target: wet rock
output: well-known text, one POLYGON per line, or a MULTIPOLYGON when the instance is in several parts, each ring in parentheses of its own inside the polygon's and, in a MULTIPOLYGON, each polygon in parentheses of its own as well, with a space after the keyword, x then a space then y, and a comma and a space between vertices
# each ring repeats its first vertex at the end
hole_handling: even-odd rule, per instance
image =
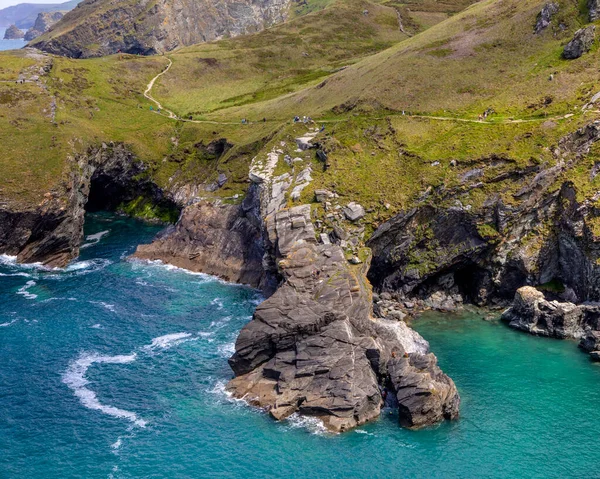
POLYGON ((511 327, 525 331, 532 334, 560 338, 580 338, 583 334, 583 316, 581 308, 572 303, 560 303, 556 301, 547 301, 543 293, 532 287, 526 285, 517 291, 512 307, 503 313, 502 319, 508 322, 511 327))
POLYGON ((262 266, 264 251, 262 240, 262 225, 257 209, 256 193, 251 190, 245 201, 240 205, 221 205, 204 202, 191 205, 184 209, 180 218, 175 227, 148 245, 139 245, 133 257, 148 260, 157 260, 193 271, 202 272, 220 277, 228 281, 246 284, 259 288, 266 288, 269 284, 262 266))
POLYGON ((388 364, 388 371, 393 390, 395 392, 399 407, 400 424, 405 427, 412 428, 417 428, 436 423, 446 419, 453 419, 458 416, 459 400, 458 394, 455 386, 451 379, 442 372, 437 365, 437 358, 432 354, 425 354, 412 353, 408 357, 392 358, 388 364))
POLYGON ((581 29, 576 32, 573 39, 564 47, 563 56, 566 59, 577 59, 590 50, 595 40, 595 25, 591 25, 582 29, 581 29))

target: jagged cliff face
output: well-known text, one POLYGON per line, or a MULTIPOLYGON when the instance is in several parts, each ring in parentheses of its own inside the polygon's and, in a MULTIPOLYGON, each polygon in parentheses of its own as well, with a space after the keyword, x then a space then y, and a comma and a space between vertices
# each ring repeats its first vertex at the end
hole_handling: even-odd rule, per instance
POLYGON ((85 210, 114 209, 119 205, 140 196, 146 197, 155 204, 163 204, 170 203, 165 194, 149 180, 144 179, 145 166, 122 144, 104 144, 99 147, 91 148, 85 153, 73 159, 73 165, 61 191, 46 194, 43 201, 39 205, 16 209, 8 205, 0 207, 0 253, 17 256, 17 262, 28 263, 38 262, 50 267, 64 267, 70 261, 78 256, 83 232, 85 210))
POLYGON ((34 46, 51 53, 78 58, 108 55, 119 51, 137 54, 154 54, 172 50, 177 47, 255 32, 285 20, 291 0, 224 0, 216 1, 170 0, 148 1, 87 0, 66 15, 51 31, 34 42, 34 46))
POLYGON ((38 37, 46 32, 64 16, 64 12, 43 12, 38 15, 34 24, 26 33, 24 37, 26 41, 30 41, 38 37))
POLYGON ((456 201, 455 206, 445 207, 431 202, 404 212, 382 225, 367 243, 373 249, 374 261, 368 278, 381 290, 396 293, 399 299, 425 299, 426 305, 438 309, 452 309, 464 301, 482 305, 499 304, 512 300, 516 290, 523 285, 541 285, 558 282, 565 287, 561 294, 571 301, 600 300, 600 286, 598 264, 600 249, 594 229, 599 213, 595 198, 578 202, 575 187, 568 181, 561 182, 560 176, 588 154, 592 145, 600 139, 600 124, 594 122, 563 138, 554 152, 558 163, 552 167, 537 166, 518 172, 519 176, 528 178, 526 185, 515 195, 522 201, 515 205, 506 204, 500 197, 490 197, 481 208, 474 210, 461 206, 459 193, 451 193, 449 198, 456 201))

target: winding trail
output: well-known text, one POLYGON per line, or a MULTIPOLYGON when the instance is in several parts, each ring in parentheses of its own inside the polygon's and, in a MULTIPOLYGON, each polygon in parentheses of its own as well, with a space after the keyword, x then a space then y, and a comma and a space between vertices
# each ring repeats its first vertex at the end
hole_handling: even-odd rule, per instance
POLYGON ((165 111, 168 115, 169 118, 174 119, 178 119, 177 115, 176 115, 171 111, 163 108, 160 102, 151 95, 151 91, 157 79, 169 71, 173 63, 171 59, 167 57, 169 63, 165 69, 163 70, 151 80, 147 86, 146 90, 144 92, 144 97, 148 99, 156 105, 159 111, 165 111))
MULTIPOLYGON (((413 114, 398 113, 394 114, 389 114, 383 117, 374 117, 375 121, 395 116, 403 116, 409 118, 419 118, 440 121, 447 121, 467 123, 474 123, 491 126, 502 124, 508 124, 529 123, 564 120, 576 116, 572 113, 550 117, 523 119, 501 119, 489 121, 475 119, 427 115, 413 114)), ((143 96, 154 103, 159 110, 155 112, 170 119, 184 122, 202 124, 239 125, 241 122, 231 122, 211 120, 198 120, 181 118, 173 112, 163 107, 160 102, 151 95, 151 91, 155 83, 160 77, 168 72, 173 63, 171 59, 167 57, 169 63, 166 68, 153 78, 148 84, 143 96)), ((329 124, 342 123, 350 120, 348 119, 315 119, 314 123, 329 124)), ((581 113, 600 113, 600 110, 586 110, 581 113)), ((279 122, 282 120, 266 120, 269 122, 279 122)), ((246 125, 251 124, 257 122, 247 122, 246 125)))

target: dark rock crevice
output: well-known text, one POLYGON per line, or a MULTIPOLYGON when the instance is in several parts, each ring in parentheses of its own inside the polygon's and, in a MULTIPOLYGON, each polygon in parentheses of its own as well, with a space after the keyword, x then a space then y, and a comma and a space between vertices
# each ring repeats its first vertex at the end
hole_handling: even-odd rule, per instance
POLYGON ((74 158, 62 186, 56 191, 47 193, 40 205, 20 210, 0 207, 0 254, 16 255, 19 262, 28 263, 39 262, 50 267, 64 267, 79 254, 79 246, 82 239, 85 212, 102 209, 113 210, 128 200, 143 196, 150 204, 173 208, 177 206, 152 181, 145 176, 145 167, 126 146, 119 143, 90 148, 86 153, 74 158))

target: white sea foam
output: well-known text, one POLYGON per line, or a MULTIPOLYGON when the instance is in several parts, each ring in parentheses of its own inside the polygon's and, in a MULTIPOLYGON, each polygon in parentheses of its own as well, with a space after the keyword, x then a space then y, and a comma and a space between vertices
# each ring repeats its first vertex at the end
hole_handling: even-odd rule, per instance
POLYGON ((217 349, 221 357, 228 358, 232 356, 235 352, 235 344, 234 342, 230 342, 219 346, 217 349))
POLYGON ((181 343, 187 340, 191 340, 192 334, 190 333, 183 332, 181 333, 176 333, 164 335, 156 338, 152 339, 151 344, 144 347, 144 349, 148 350, 163 349, 167 349, 171 347, 181 343))
POLYGON ((297 413, 294 413, 287 418, 286 421, 290 428, 296 429, 300 428, 305 429, 312 434, 322 435, 329 434, 333 434, 332 432, 328 431, 321 420, 315 417, 309 416, 304 416, 297 413))
POLYGON ((97 323, 93 325, 92 324, 91 328, 96 329, 103 329, 103 326, 99 323, 97 323))
POLYGON ((116 442, 111 445, 111 448, 114 450, 118 450, 122 445, 122 439, 123 438, 119 437, 116 442))
MULTIPOLYGON (((100 403, 95 392, 88 388, 89 382, 85 375, 92 364, 126 364, 135 361, 139 355, 135 352, 127 355, 106 356, 95 353, 82 353, 77 360, 72 361, 62 377, 62 381, 74 392, 84 407, 102 412, 110 416, 127 419, 137 426, 145 427, 147 422, 139 417, 136 413, 100 403)), ((191 333, 184 332, 165 335, 154 338, 149 344, 138 349, 150 355, 156 350, 165 350, 183 342, 197 340, 200 336, 194 337, 191 333)), ((100 323, 91 327, 94 328, 101 327, 100 323)))
POLYGON ((215 298, 211 301, 211 305, 213 305, 217 306, 218 309, 221 310, 224 308, 224 305, 220 298, 215 298))
POLYGON ((4 254, 0 254, 0 264, 8 265, 15 264, 16 264, 17 260, 17 256, 12 256, 4 254))
POLYGON ((33 300, 37 298, 39 296, 37 295, 29 292, 28 290, 32 287, 36 285, 36 281, 30 280, 22 287, 17 291, 17 294, 21 295, 27 299, 33 300))
POLYGON ((98 233, 86 236, 86 240, 92 242, 84 244, 80 247, 82 249, 93 246, 100 242, 103 236, 107 235, 110 231, 111 230, 106 230, 98 233))
POLYGON ((136 413, 108 405, 101 404, 95 392, 88 388, 89 382, 86 377, 87 370, 95 363, 122 364, 126 364, 135 361, 137 355, 134 353, 128 355, 104 356, 93 353, 84 353, 76 360, 70 364, 63 376, 62 380, 74 393, 78 398, 84 407, 94 410, 98 410, 106 414, 114 417, 127 419, 137 426, 142 427, 146 427, 146 421, 138 417, 136 413))
POLYGON ((18 318, 16 318, 11 321, 3 323, 0 323, 0 327, 7 327, 11 325, 17 321, 18 321, 18 318))

